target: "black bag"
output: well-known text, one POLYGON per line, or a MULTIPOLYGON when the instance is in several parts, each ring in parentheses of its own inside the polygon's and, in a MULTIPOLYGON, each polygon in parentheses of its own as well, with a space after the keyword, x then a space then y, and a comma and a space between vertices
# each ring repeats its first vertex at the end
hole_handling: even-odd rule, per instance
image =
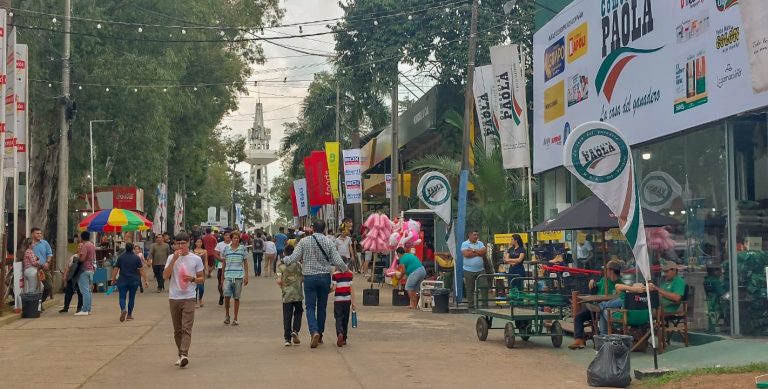
POLYGON ((605 387, 628 388, 631 382, 630 365, 630 350, 631 338, 628 343, 625 336, 619 335, 609 335, 604 337, 604 339, 595 358, 590 364, 587 370, 587 382, 590 386, 601 387, 605 387))
POLYGON ((379 306, 379 289, 375 289, 371 288, 372 289, 363 289, 363 306, 379 306))
POLYGON ((254 252, 263 252, 264 246, 264 241, 261 239, 259 238, 255 238, 253 242, 252 248, 254 252))

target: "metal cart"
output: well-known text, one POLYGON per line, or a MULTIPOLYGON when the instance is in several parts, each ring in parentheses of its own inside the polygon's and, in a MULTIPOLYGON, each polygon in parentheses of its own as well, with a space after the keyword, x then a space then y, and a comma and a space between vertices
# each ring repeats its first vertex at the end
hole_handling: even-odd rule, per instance
POLYGON ((556 279, 548 278, 539 278, 538 273, 538 264, 531 262, 533 277, 512 277, 509 281, 510 285, 502 294, 497 286, 490 284, 493 279, 507 274, 485 274, 479 276, 475 288, 475 313, 479 315, 476 325, 477 338, 481 341, 486 341, 490 329, 504 329, 504 335, 505 345, 509 348, 513 348, 515 344, 515 337, 519 336, 523 341, 528 341, 530 337, 545 336, 550 337, 553 346, 557 348, 562 347, 563 331, 560 322, 564 317, 563 309, 569 302, 568 297, 563 294, 562 286, 556 279), (494 318, 504 323, 503 327, 494 327, 494 318), (489 293, 494 293, 497 297, 488 297, 489 293), (509 303, 502 305, 496 304, 502 301, 509 303))

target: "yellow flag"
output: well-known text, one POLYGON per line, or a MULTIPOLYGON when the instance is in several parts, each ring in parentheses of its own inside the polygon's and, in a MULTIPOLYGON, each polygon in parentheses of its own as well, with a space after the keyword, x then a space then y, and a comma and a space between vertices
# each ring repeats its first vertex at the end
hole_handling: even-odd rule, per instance
POLYGON ((339 172, 340 150, 340 146, 339 142, 325 142, 325 149, 329 172, 330 185, 333 197, 336 199, 340 199, 339 186, 339 172))

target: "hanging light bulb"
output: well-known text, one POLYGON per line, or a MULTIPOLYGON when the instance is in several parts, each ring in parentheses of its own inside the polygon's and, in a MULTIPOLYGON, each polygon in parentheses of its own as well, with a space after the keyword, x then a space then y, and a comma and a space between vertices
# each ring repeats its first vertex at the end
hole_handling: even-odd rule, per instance
POLYGON ((303 33, 303 31, 302 26, 299 26, 299 33, 303 33))
POLYGON ((52 86, 51 82, 50 84, 49 82, 48 87, 51 88, 52 86))
POLYGON ((199 88, 195 87, 193 89, 194 91, 198 91, 196 90, 199 88))
POLYGON ((84 88, 82 86, 78 86, 78 89, 81 90, 84 88))
POLYGON ((139 27, 138 30, 139 33, 143 32, 143 28, 141 27, 139 27))
POLYGON ((408 15, 408 20, 412 20, 412 15, 408 15))
POLYGON ((101 29, 102 27, 102 26, 99 22, 96 27, 98 28, 96 29, 101 29))
POLYGON ((163 92, 167 92, 167 88, 163 88, 163 92))
POLYGON ((53 24, 57 23, 57 19, 55 17, 52 19, 52 23, 55 23, 53 24))
POLYGON ((110 90, 110 88, 108 87, 104 89, 106 90, 104 91, 109 92, 110 90))
POLYGON ((138 92, 138 88, 134 88, 134 91, 135 93, 138 92))
POLYGON ((376 25, 378 25, 378 21, 376 20, 374 20, 374 25, 378 26, 376 25))
POLYGON ((9 17, 13 17, 14 15, 14 13, 13 12, 9 12, 8 15, 9 17))
POLYGON ((184 29, 182 29, 181 32, 184 36, 186 34, 186 30, 184 29))

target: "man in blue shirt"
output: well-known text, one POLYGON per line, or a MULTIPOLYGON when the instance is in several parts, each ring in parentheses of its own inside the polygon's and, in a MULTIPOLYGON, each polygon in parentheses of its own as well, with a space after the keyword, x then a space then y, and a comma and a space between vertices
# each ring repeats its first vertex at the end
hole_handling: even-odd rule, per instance
POLYGON ((43 235, 41 229, 36 227, 31 228, 31 233, 33 240, 33 251, 38 260, 45 275, 43 282, 44 287, 42 299, 43 303, 48 297, 52 298, 52 283, 51 260, 53 256, 52 250, 50 245, 47 241, 43 239, 43 235))
MULTIPOLYGON (((479 234, 476 230, 469 233, 469 239, 461 244, 461 253, 464 258, 463 263, 465 292, 470 310, 475 308, 475 301, 474 291, 478 276, 484 273, 484 258, 487 250, 483 242, 479 241, 479 234)), ((487 288, 482 294, 482 299, 487 300, 487 288)), ((487 305, 487 301, 483 302, 487 305)))
POLYGON ((277 259, 283 259, 283 253, 288 237, 285 233, 285 227, 280 227, 278 233, 274 235, 275 240, 275 244, 277 253, 277 259))

